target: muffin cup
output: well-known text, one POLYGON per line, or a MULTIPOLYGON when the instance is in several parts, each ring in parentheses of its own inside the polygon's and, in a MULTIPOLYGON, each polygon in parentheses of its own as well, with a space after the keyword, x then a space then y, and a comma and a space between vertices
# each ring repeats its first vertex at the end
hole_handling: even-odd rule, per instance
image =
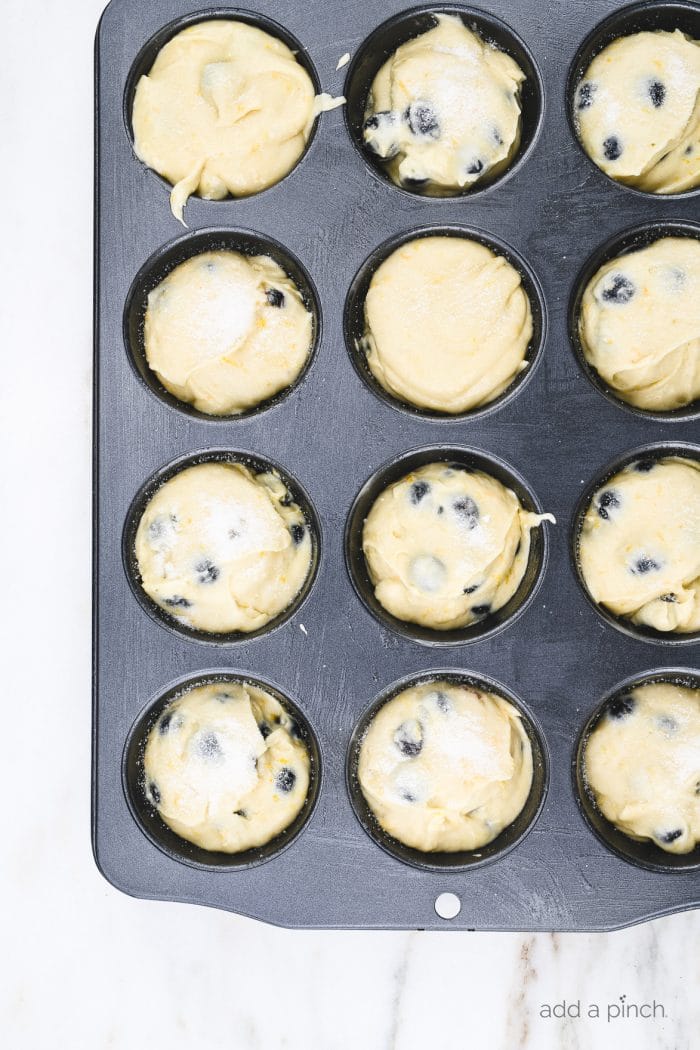
POLYGON ((454 224, 446 225, 426 225, 394 236, 377 247, 361 266, 352 281, 345 301, 343 324, 346 347, 355 370, 369 390, 384 404, 415 417, 433 422, 464 422, 482 418, 506 406, 526 387, 537 368, 543 355, 547 331, 547 316, 543 291, 535 272, 516 251, 498 238, 472 227, 454 224), (366 331, 364 304, 371 280, 381 264, 403 245, 416 240, 435 236, 459 237, 479 243, 505 259, 520 274, 523 289, 529 300, 532 315, 533 333, 524 356, 528 366, 520 372, 503 392, 487 404, 456 414, 435 411, 413 405, 394 396, 381 385, 371 372, 362 345, 366 331))
POLYGON ((680 200, 698 194, 700 186, 682 192, 668 194, 656 193, 630 186, 607 175, 587 153, 581 141, 575 113, 575 97, 578 86, 593 59, 614 40, 643 31, 672 31, 678 28, 695 40, 700 40, 700 6, 691 2, 659 2, 652 0, 624 7, 605 18, 587 36, 578 49, 570 66, 567 78, 565 103, 570 129, 577 144, 587 161, 605 180, 630 193, 652 199, 680 200))
POLYGON ((579 735, 573 757, 572 769, 574 792, 579 809, 588 826, 608 850, 628 863, 657 872, 681 873, 700 870, 700 844, 688 854, 675 854, 667 852, 650 840, 636 840, 619 829, 603 815, 587 782, 585 771, 585 753, 589 738, 610 705, 615 699, 642 685, 659 682, 700 689, 700 673, 682 666, 652 670, 630 677, 612 689, 590 715, 579 735))
POLYGON ((526 45, 508 25, 492 15, 477 8, 450 4, 417 7, 390 18, 373 31, 357 52, 349 66, 344 91, 347 102, 345 109, 346 126, 351 140, 372 173, 382 181, 400 192, 414 196, 427 196, 436 200, 450 200, 456 197, 473 196, 498 184, 515 173, 531 150, 539 134, 543 116, 544 92, 541 76, 534 59, 526 45), (364 146, 363 129, 367 99, 376 74, 387 59, 404 43, 435 27, 434 14, 457 15, 467 27, 515 59, 526 77, 521 89, 521 142, 511 164, 504 170, 491 177, 486 176, 471 187, 452 188, 433 186, 412 188, 398 185, 391 179, 382 160, 364 146))
POLYGON ((122 558, 125 573, 134 596, 143 610, 160 625, 179 635, 204 644, 220 646, 231 645, 256 639, 268 634, 284 624, 302 607, 313 587, 319 568, 322 542, 320 522, 309 496, 298 481, 275 462, 256 454, 225 448, 211 448, 180 457, 163 466, 146 480, 135 496, 127 513, 122 535, 122 558), (148 503, 162 485, 186 468, 206 463, 221 463, 240 464, 247 467, 255 474, 276 471, 304 516, 312 543, 311 565, 303 586, 291 603, 267 624, 250 632, 213 633, 187 626, 163 610, 145 591, 142 585, 135 548, 135 539, 140 521, 148 503))
POLYGON ((122 755, 122 781, 124 792, 131 814, 145 836, 160 850, 173 860, 198 868, 216 871, 234 871, 259 865, 278 856, 288 848, 305 828, 313 813, 319 796, 321 781, 321 759, 317 737, 309 721, 296 703, 269 682, 239 671, 225 671, 214 669, 179 678, 149 700, 130 729, 122 755), (207 850, 184 839, 168 826, 145 795, 143 759, 149 732, 166 706, 196 686, 232 683, 252 684, 269 692, 295 720, 302 740, 308 749, 310 760, 310 782, 306 800, 301 810, 289 826, 264 845, 236 853, 207 850))
POLYGON ((597 390, 610 402, 641 419, 662 422, 682 422, 700 418, 700 401, 695 401, 675 409, 655 411, 639 408, 624 401, 614 389, 608 386, 597 371, 586 359, 579 331, 579 320, 584 293, 588 284, 602 266, 614 259, 644 248, 665 237, 686 237, 700 241, 700 225, 689 221, 654 221, 618 233, 603 244, 591 254, 580 271, 573 286, 568 309, 568 325, 570 341, 577 363, 584 374, 597 390))
POLYGON ((376 697, 360 718, 354 729, 348 746, 346 766, 346 786, 353 810, 362 828, 378 846, 402 863, 428 871, 442 872, 471 870, 502 858, 522 841, 537 821, 545 802, 549 780, 549 760, 542 730, 533 714, 514 693, 490 677, 451 669, 437 669, 410 675, 394 683, 376 697), (463 685, 496 694, 511 703, 522 716, 522 723, 532 747, 533 777, 531 788, 524 807, 512 823, 502 830, 495 839, 476 850, 425 852, 404 844, 384 830, 366 800, 359 783, 358 770, 360 750, 368 728, 379 709, 405 689, 439 680, 455 685, 463 685))
POLYGON ((700 631, 684 633, 660 631, 647 626, 633 624, 630 619, 615 615, 592 598, 585 582, 579 560, 579 547, 581 530, 586 512, 596 491, 623 468, 636 460, 645 459, 659 460, 674 457, 679 457, 696 461, 700 460, 700 446, 682 442, 659 442, 635 448, 624 453, 606 465, 586 486, 579 499, 573 514, 570 541, 570 552, 574 573, 584 595, 599 617, 628 637, 649 643, 670 646, 679 646, 696 643, 700 638, 700 631))
POLYGON ((495 635, 515 621, 535 597, 545 573, 548 557, 548 540, 545 529, 540 526, 532 530, 529 557, 524 575, 515 593, 506 604, 483 619, 464 627, 441 631, 398 619, 386 610, 376 598, 363 551, 362 538, 365 519, 378 496, 390 485, 422 466, 436 462, 443 462, 457 468, 486 473, 513 490, 526 511, 543 514, 539 501, 525 480, 509 465, 495 456, 476 449, 450 445, 434 445, 411 450, 384 464, 366 481, 354 501, 346 522, 344 543, 346 566, 353 586, 362 603, 380 623, 406 639, 429 646, 454 646, 480 640, 495 635))
POLYGON ((124 309, 123 332, 128 358, 137 376, 162 403, 189 416, 210 424, 230 423, 251 417, 279 404, 301 385, 313 364, 321 337, 321 311, 317 292, 306 270, 295 256, 275 240, 253 231, 212 228, 186 234, 158 249, 139 270, 128 293, 124 309), (297 287, 303 302, 312 315, 312 339, 308 357, 299 374, 292 383, 269 398, 239 413, 223 416, 207 414, 176 397, 165 388, 148 364, 144 341, 144 327, 149 293, 179 265, 203 253, 220 250, 237 252, 250 257, 265 255, 273 259, 297 287))
MULTIPOLYGON (((125 84, 122 106, 124 128, 134 150, 134 135, 132 117, 134 98, 140 78, 149 73, 161 49, 180 32, 193 25, 210 20, 235 20, 255 27, 280 40, 290 48, 300 65, 310 77, 317 96, 322 90, 318 75, 309 55, 299 40, 285 28, 269 18, 256 12, 227 7, 217 7, 189 13, 162 26, 146 43, 139 52, 131 66, 125 84)), ((272 190, 287 178, 304 160, 312 144, 318 124, 318 117, 313 123, 304 151, 292 169, 282 179, 265 189, 272 190)), ((170 182, 139 159, 134 151, 133 156, 167 191, 169 195, 173 187, 170 182)), ((194 193, 192 197, 213 205, 221 201, 207 200, 194 193)), ((229 195, 222 200, 226 201, 237 199, 229 195)))

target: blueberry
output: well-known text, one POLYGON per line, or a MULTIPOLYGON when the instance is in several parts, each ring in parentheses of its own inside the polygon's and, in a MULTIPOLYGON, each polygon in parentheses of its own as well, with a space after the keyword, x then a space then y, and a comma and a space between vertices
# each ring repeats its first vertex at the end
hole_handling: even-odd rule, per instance
POLYGON ((170 607, 185 608, 189 608, 193 605, 189 600, 181 596, 172 596, 167 598, 163 599, 165 605, 170 607))
POLYGON ((659 80, 653 80, 649 82, 648 89, 648 93, 654 107, 659 108, 662 106, 665 100, 666 92, 665 86, 659 80))
POLYGON ((398 141, 380 143, 373 133, 378 131, 383 127, 391 127, 397 123, 398 115, 395 111, 380 111, 369 116, 363 124, 363 129, 365 142, 369 149, 378 154, 385 160, 391 159, 397 155, 400 147, 398 141), (384 152, 379 152, 383 146, 384 152))
POLYGON ((475 501, 470 496, 465 496, 454 501, 452 506, 456 513, 463 519, 470 531, 477 527, 479 520, 479 509, 475 501))
POLYGON ((150 781, 148 785, 148 793, 151 799, 156 806, 160 804, 161 800, 161 795, 158 787, 155 781, 150 781))
POLYGON ((240 809, 235 811, 234 810, 234 815, 240 816, 241 818, 246 819, 247 819, 247 813, 244 809, 240 809))
POLYGON ((501 135, 500 131, 497 127, 493 127, 491 131, 492 138, 496 145, 503 145, 503 139, 501 135))
POLYGON ((279 308, 283 307, 285 304, 285 295, 280 289, 274 288, 268 288, 265 293, 268 302, 272 307, 279 308))
POLYGON ((213 732, 201 733, 197 743, 197 749, 201 758, 208 760, 217 760, 224 756, 217 734, 213 732))
POLYGON ((195 571, 197 578, 197 582, 201 584, 209 584, 214 582, 220 577, 220 569, 216 566, 208 559, 201 559, 195 566, 195 571))
POLYGON ((259 730, 264 740, 269 736, 272 731, 270 726, 266 722, 262 722, 258 724, 259 730))
POLYGON ((678 290, 684 287, 687 277, 686 272, 678 267, 669 267, 668 270, 669 282, 674 289, 674 290, 678 290))
POLYGON ((491 608, 490 604, 480 604, 472 607, 471 611, 475 616, 480 618, 485 617, 491 612, 491 608))
POLYGON ((677 828, 659 836, 660 840, 664 843, 669 844, 681 837, 683 833, 682 829, 677 828))
POLYGON ((629 715, 633 712, 636 706, 636 701, 632 695, 628 694, 611 699, 607 708, 607 712, 610 717, 616 720, 620 720, 629 715))
POLYGON ((689 144, 686 148, 684 152, 687 156, 691 155, 693 152, 694 148, 692 144, 689 144))
POLYGON ((298 724, 295 720, 291 719, 289 720, 288 729, 290 735, 296 739, 301 740, 303 739, 303 735, 301 730, 298 724))
POLYGON ((479 588, 480 584, 477 583, 466 587, 463 590, 463 594, 468 595, 474 593, 479 588))
POLYGON ((663 732, 669 735, 675 734, 678 729, 678 723, 672 716, 666 715, 660 715, 657 719, 657 725, 663 732))
POLYGON ((411 131, 414 135, 426 136, 435 139, 439 138, 440 132, 440 126, 434 111, 428 102, 422 100, 410 103, 406 111, 405 116, 411 131))
POLYGON ((480 159, 476 159, 468 166, 466 170, 467 174, 472 175, 477 175, 481 173, 484 169, 484 163, 480 159))
POLYGON ((604 301, 619 304, 626 304, 632 299, 635 293, 635 287, 631 280, 621 273, 615 273, 611 275, 611 282, 602 290, 602 297, 604 301))
POLYGON ((276 789, 284 793, 288 793, 292 791, 296 782, 296 773, 290 767, 286 766, 281 769, 277 775, 275 782, 276 789))
POLYGON ((657 571, 662 567, 658 562, 651 558, 644 555, 638 558, 631 568, 632 574, 646 574, 652 571, 657 571))
POLYGON ((420 503, 423 498, 427 495, 430 490, 430 483, 423 481, 419 481, 412 484, 410 488, 410 500, 412 504, 416 505, 420 503))
POLYGON ((169 517, 161 516, 154 519, 150 524, 148 528, 148 533, 150 541, 155 541, 161 539, 171 531, 173 525, 177 524, 177 518, 173 513, 169 517))
POLYGON ((412 583, 420 589, 427 592, 436 592, 442 587, 447 575, 447 570, 445 564, 435 556, 428 554, 418 556, 412 560, 409 566, 409 575, 412 583))
POLYGON ((444 713, 448 712, 453 708, 448 697, 443 691, 437 691, 435 695, 435 702, 439 709, 444 713))
POLYGON ((674 592, 670 592, 660 596, 659 600, 666 603, 677 603, 677 598, 674 592))
POLYGON ((417 801, 417 796, 407 790, 401 791, 401 798, 406 801, 412 803, 417 801))
POLYGON ((436 512, 438 516, 443 515, 444 511, 444 507, 443 505, 439 505, 436 512))
POLYGON ((641 473, 648 473, 653 469, 656 464, 656 460, 649 458, 644 458, 636 461, 633 465, 634 470, 641 473))
POLYGON ((594 82, 586 81, 580 84, 577 95, 577 110, 587 109, 592 105, 597 86, 594 82))
POLYGON ((166 735, 168 731, 171 723, 173 714, 172 711, 166 711, 162 716, 158 724, 159 732, 162 735, 166 735))
POLYGON ((599 516, 604 520, 609 520, 609 509, 620 507, 620 500, 618 494, 613 490, 606 490, 599 494, 597 502, 597 511, 599 516))
POLYGON ((415 720, 411 720, 402 723, 396 730, 393 737, 393 741, 395 745, 404 756, 409 757, 416 757, 421 751, 423 746, 422 729, 420 723, 415 720))
POLYGON ((621 155, 623 151, 620 141, 616 136, 610 136, 603 141, 603 150, 605 158, 610 161, 617 160, 621 155))
POLYGON ((290 533, 294 544, 299 545, 303 540, 305 533, 305 526, 299 523, 295 523, 290 526, 290 533))

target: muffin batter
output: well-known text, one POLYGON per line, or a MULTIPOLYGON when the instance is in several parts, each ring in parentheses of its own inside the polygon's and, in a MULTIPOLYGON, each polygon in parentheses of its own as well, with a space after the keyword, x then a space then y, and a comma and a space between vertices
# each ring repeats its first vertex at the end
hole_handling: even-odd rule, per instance
POLYGON ((183 469, 159 488, 147 505, 137 529, 135 548, 143 589, 163 610, 186 626, 208 632, 251 632, 266 625, 292 603, 309 574, 313 548, 305 518, 276 473, 254 475, 245 465, 229 463, 206 463, 183 469))
POLYGON ((700 463, 689 459, 672 457, 662 460, 642 459, 626 467, 596 492, 583 520, 579 545, 579 562, 587 588, 593 599, 615 614, 629 619, 634 623, 666 632, 691 632, 700 629, 700 463))
POLYGON ((700 183, 700 44, 679 31, 660 31, 638 33, 615 40, 594 58, 577 89, 574 102, 575 116, 582 144, 593 161, 611 178, 651 193, 676 193, 691 189, 700 183))
POLYGON ((652 683, 636 688, 626 695, 614 698, 588 740, 585 751, 585 772, 588 785, 605 817, 631 838, 652 841, 667 852, 681 854, 689 853, 700 840, 700 694, 698 690, 665 683, 652 683))
POLYGON ((412 240, 396 249, 378 268, 371 280, 364 304, 366 331, 363 347, 371 373, 388 393, 409 404, 447 414, 461 413, 488 404, 504 392, 527 365, 525 357, 533 332, 530 304, 519 275, 509 262, 483 245, 462 236, 433 236, 412 240))
POLYGON ((174 216, 182 221, 183 207, 193 192, 208 200, 251 195, 279 182, 295 165, 304 151, 316 112, 313 82, 284 42, 251 25, 229 20, 204 20, 181 31, 161 49, 148 75, 140 77, 135 94, 132 118, 136 156, 173 184, 171 206, 174 216))
POLYGON ((528 565, 531 529, 545 519, 555 522, 553 516, 525 512, 515 494, 491 476, 438 461, 424 466, 384 489, 371 508, 363 527, 363 551, 377 600, 389 613, 401 620, 438 630, 456 629, 477 622, 504 606, 516 592, 528 565))
POLYGON ((191 403, 200 411, 213 415, 232 415, 253 407, 292 384, 306 363, 312 342, 312 317, 294 284, 273 260, 267 256, 248 257, 233 251, 214 251, 197 255, 176 267, 149 295, 143 336, 148 363, 167 390, 182 401, 191 403))
POLYGON ((626 254, 605 264, 590 281, 583 296, 579 324, 580 337, 586 359, 620 398, 637 407, 651 411, 669 410, 688 405, 700 396, 700 240, 684 237, 660 238, 646 248, 626 254))
POLYGON ((203 849, 234 853, 266 844, 291 824, 303 807, 308 792, 310 759, 295 722, 277 700, 262 688, 243 682, 225 682, 194 687, 167 706, 151 730, 144 753, 144 785, 147 798, 173 832, 203 849))
POLYGON ((500 173, 511 163, 520 143, 521 127, 520 88, 526 76, 514 60, 467 28, 458 16, 435 15, 436 27, 400 46, 377 73, 368 98, 363 129, 364 140, 369 149, 387 162, 387 171, 396 184, 418 188, 428 193, 437 188, 458 190, 500 173))
POLYGON ((475 850, 494 840, 520 813, 528 799, 533 777, 532 750, 518 711, 504 698, 463 685, 438 680, 408 688, 381 707, 366 732, 359 755, 358 776, 362 792, 382 828, 404 844, 424 852, 475 850))

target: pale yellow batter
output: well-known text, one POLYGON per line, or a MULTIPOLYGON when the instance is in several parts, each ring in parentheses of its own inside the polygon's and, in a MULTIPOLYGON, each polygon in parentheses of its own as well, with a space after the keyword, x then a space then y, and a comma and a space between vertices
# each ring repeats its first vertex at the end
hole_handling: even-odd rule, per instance
POLYGON ((700 396, 700 240, 683 237, 660 238, 646 248, 624 255, 605 264, 590 281, 583 296, 579 324, 580 337, 586 359, 612 389, 626 402, 645 410, 658 411, 686 406, 700 396))
POLYGON ((602 813, 624 833, 637 840, 650 840, 669 853, 686 854, 700 842, 700 694, 698 690, 665 683, 652 683, 635 688, 627 695, 614 699, 588 740, 585 751, 586 780, 602 813))
POLYGON ((297 287, 269 256, 248 257, 233 251, 214 251, 197 255, 176 267, 149 295, 144 328, 145 351, 149 365, 172 395, 210 415, 233 415, 259 404, 293 383, 308 360, 312 339, 312 315, 304 304, 297 287))
POLYGON ((594 600, 615 614, 660 631, 685 633, 700 630, 700 464, 693 460, 672 457, 659 461, 641 460, 626 467, 596 492, 583 520, 579 548, 580 567, 588 590, 594 600))
POLYGON ((642 32, 617 39, 594 58, 577 89, 574 106, 581 142, 592 160, 609 176, 628 185, 653 193, 676 193, 691 189, 700 184, 700 43, 677 31, 642 32))
POLYGON ((192 193, 210 200, 251 195, 277 183, 295 166, 305 148, 317 110, 312 80, 284 42, 255 27, 238 21, 206 20, 182 30, 161 49, 149 73, 138 81, 133 107, 134 146, 138 157, 172 184, 171 209, 181 222, 184 205, 192 193))
POLYGON ((495 839, 521 812, 529 796, 533 774, 532 749, 518 711, 504 698, 469 687, 438 680, 406 689, 383 706, 374 717, 362 741, 358 766, 359 783, 369 806, 384 830, 406 845, 422 851, 454 851, 478 849, 495 839))
POLYGON ((458 190, 501 172, 510 164, 520 144, 521 124, 520 87, 526 76, 514 60, 467 28, 458 16, 435 15, 436 27, 400 46, 378 71, 368 98, 362 135, 369 149, 387 162, 387 170, 396 184, 418 185, 430 193, 430 186, 458 190))
POLYGON ((419 407, 450 414, 460 413, 488 404, 504 392, 526 365, 525 357, 533 332, 531 308, 519 274, 506 259, 473 240, 457 236, 433 236, 411 240, 394 251, 379 267, 370 281, 365 303, 366 334, 363 343, 369 368, 379 383, 394 397, 419 407))
POLYGON ((195 687, 168 705, 150 732, 144 754, 144 784, 146 796, 168 826, 182 838, 206 850, 235 853, 266 844, 290 825, 302 809, 308 793, 310 758, 293 719, 273 696, 253 684, 232 681, 195 687))
POLYGON ((515 593, 526 570, 530 548, 530 531, 545 519, 555 521, 551 514, 542 516, 524 511, 516 495, 495 479, 480 472, 472 472, 443 463, 432 463, 420 468, 385 489, 372 506, 363 527, 363 550, 376 598, 387 611, 399 619, 437 630, 460 628, 480 620, 504 606, 515 593))
POLYGON ((261 628, 288 607, 303 586, 311 567, 312 545, 305 518, 276 473, 255 475, 242 464, 206 463, 184 469, 161 486, 146 507, 137 530, 135 548, 143 589, 158 605, 184 625, 208 632, 249 632, 261 628))

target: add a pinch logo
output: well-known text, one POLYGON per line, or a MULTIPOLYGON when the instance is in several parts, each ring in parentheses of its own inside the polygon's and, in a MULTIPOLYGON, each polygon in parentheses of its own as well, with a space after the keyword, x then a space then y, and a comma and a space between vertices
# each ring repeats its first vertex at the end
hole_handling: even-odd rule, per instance
POLYGON ((668 1016, 662 1002, 655 1000, 638 1003, 631 1000, 624 994, 607 1003, 585 1002, 579 999, 569 1000, 565 999, 552 1003, 541 1003, 538 1015, 543 1019, 604 1019, 608 1024, 617 1020, 656 1019, 663 1019, 668 1016))

